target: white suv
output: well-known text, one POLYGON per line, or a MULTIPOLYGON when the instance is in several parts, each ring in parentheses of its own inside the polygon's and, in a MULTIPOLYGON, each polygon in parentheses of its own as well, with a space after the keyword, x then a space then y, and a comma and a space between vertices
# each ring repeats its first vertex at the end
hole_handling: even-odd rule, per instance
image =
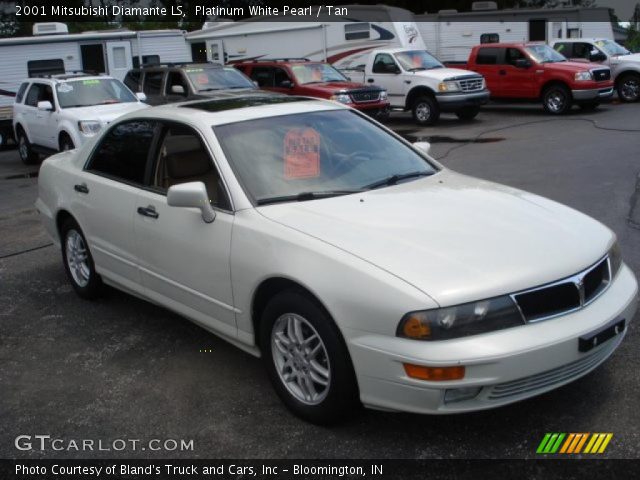
POLYGON ((39 78, 27 79, 19 88, 13 108, 13 127, 19 147, 19 153, 23 162, 28 164, 37 162, 39 153, 47 154, 79 147, 89 138, 99 132, 102 127, 122 115, 149 106, 141 102, 147 98, 142 94, 134 94, 120 81, 111 77, 82 74, 65 74, 39 78))

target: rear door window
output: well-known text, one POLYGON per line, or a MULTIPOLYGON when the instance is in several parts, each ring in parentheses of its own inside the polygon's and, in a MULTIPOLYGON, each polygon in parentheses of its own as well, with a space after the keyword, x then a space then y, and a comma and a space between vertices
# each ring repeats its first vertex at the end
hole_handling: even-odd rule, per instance
POLYGON ((251 73, 251 79, 257 82, 259 87, 274 87, 274 70, 272 67, 260 66, 253 66, 251 73))
POLYGON ((147 95, 161 95, 162 87, 164 72, 146 72, 144 79, 144 85, 143 92, 147 95))
POLYGON ((501 49, 494 47, 484 47, 479 49, 477 55, 476 60, 476 64, 481 65, 495 65, 499 63, 498 61, 500 54, 501 49))

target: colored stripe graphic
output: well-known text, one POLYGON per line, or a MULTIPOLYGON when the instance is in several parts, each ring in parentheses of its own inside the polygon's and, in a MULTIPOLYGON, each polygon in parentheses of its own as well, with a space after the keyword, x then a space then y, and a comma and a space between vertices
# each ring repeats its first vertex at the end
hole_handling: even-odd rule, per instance
POLYGON ((570 434, 549 432, 545 434, 537 448, 536 453, 541 454, 578 454, 582 453, 589 454, 602 454, 606 449, 613 436, 613 433, 568 433, 570 434))

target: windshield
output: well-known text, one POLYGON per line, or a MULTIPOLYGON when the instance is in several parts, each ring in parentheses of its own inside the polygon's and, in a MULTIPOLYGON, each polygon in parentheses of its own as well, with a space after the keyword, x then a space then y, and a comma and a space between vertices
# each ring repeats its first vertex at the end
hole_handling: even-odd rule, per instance
POLYGON ((420 155, 396 138, 356 113, 344 110, 296 114, 252 120, 213 127, 229 161, 248 194, 259 204, 281 199, 288 201, 310 199, 315 196, 350 193, 397 183, 398 178, 392 176, 411 175, 406 181, 434 173, 435 169, 420 155))
POLYGON ((290 67, 295 77, 298 84, 305 84, 327 82, 341 82, 348 81, 347 78, 333 67, 327 64, 297 64, 290 67))
POLYGON ((564 62, 568 60, 565 57, 552 48, 547 45, 531 45, 524 48, 533 58, 536 62, 541 63, 549 63, 564 62))
POLYGON ((627 55, 631 52, 614 41, 608 40, 599 40, 595 42, 596 46, 605 51, 608 55, 613 56, 627 55))
POLYGON ((61 108, 82 107, 109 104, 137 102, 137 97, 119 80, 108 78, 102 79, 85 79, 61 82, 56 85, 56 90, 59 104, 61 108))
POLYGON ((203 68, 188 68, 184 70, 197 91, 205 91, 238 88, 256 88, 252 81, 239 71, 233 67, 213 68, 201 67, 203 68))
POLYGON ((437 68, 443 68, 443 64, 425 50, 416 50, 414 51, 408 51, 397 53, 396 52, 395 57, 404 69, 408 71, 432 69, 437 68))

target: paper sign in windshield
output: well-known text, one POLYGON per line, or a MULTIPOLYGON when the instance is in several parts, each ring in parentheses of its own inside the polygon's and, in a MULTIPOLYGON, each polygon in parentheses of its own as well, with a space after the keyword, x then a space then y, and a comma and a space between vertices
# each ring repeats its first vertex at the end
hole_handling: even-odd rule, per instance
POLYGON ((285 178, 290 179, 312 178, 320 175, 320 136, 318 132, 310 128, 295 128, 288 131, 284 138, 284 156, 285 178))

